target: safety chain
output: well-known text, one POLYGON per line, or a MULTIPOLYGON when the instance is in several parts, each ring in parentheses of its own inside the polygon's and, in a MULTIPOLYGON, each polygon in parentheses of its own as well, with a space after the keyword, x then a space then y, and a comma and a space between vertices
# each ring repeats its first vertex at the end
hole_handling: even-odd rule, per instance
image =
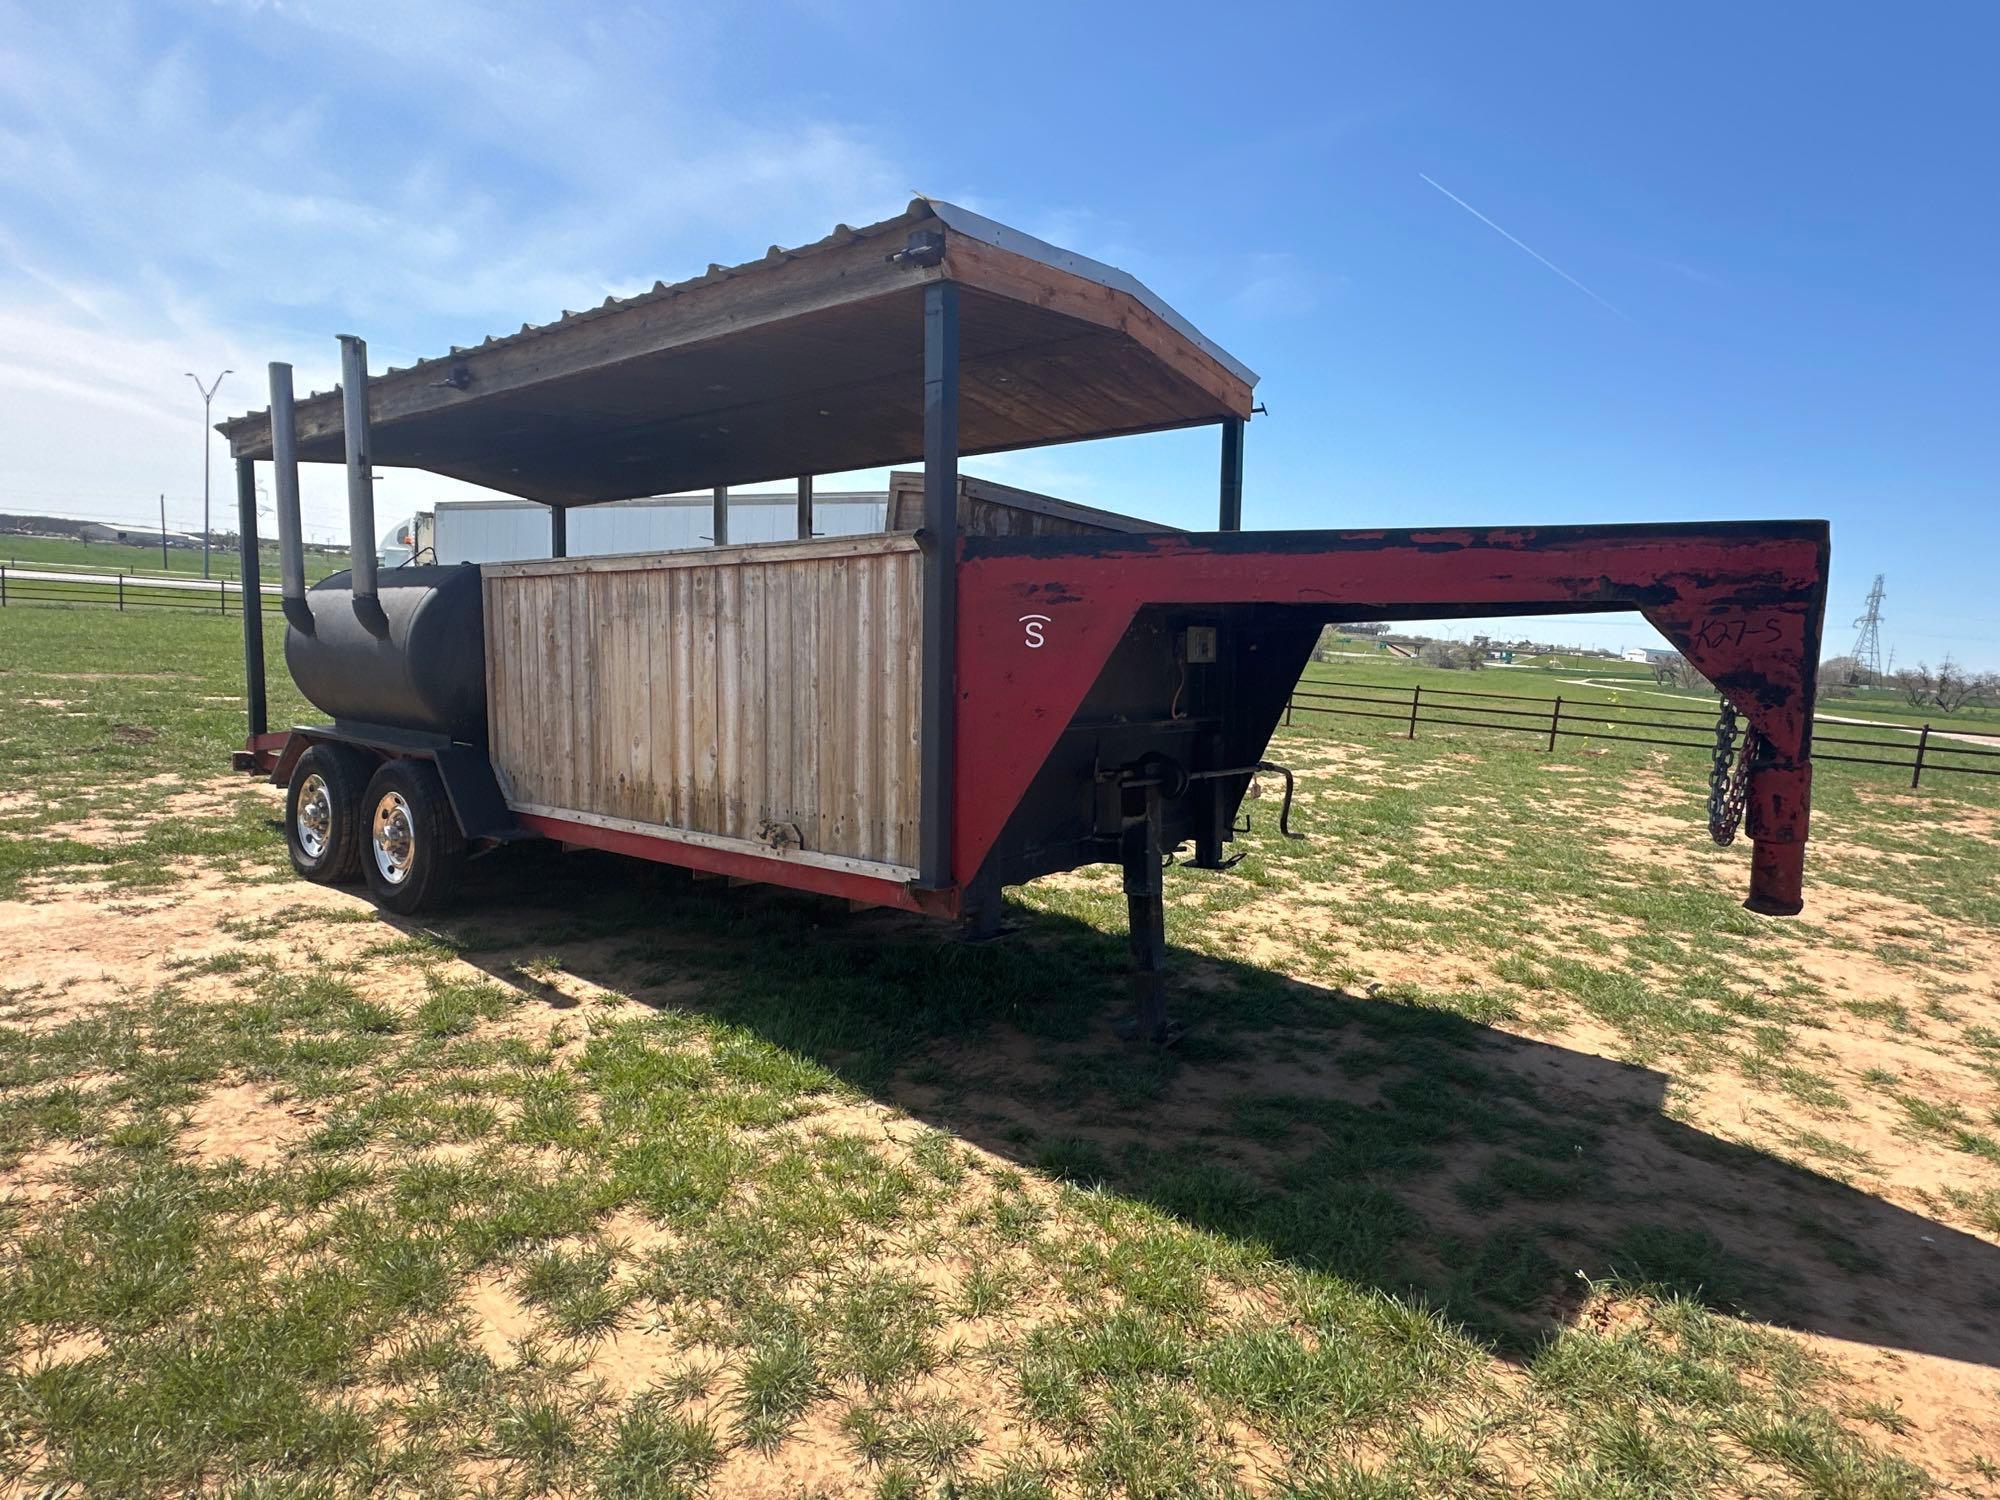
POLYGON ((1716 737, 1709 786, 1708 817, 1711 836, 1717 845, 1727 846, 1733 843, 1740 825, 1747 795, 1750 768, 1762 737, 1754 726, 1745 725, 1741 732, 1741 744, 1738 750, 1738 713, 1726 698, 1721 705, 1716 727, 1716 737))

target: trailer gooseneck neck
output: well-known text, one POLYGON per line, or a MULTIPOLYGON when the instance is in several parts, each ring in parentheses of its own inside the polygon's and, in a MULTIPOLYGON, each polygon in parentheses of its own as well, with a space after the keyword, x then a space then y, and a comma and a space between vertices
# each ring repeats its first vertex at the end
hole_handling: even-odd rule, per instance
MULTIPOLYGON (((1808 824, 1811 715, 1826 577, 1823 522, 1265 533, 1242 531, 1245 433, 1257 378, 1132 277, 944 203, 918 199, 902 216, 681 282, 371 377, 361 339, 342 336, 342 388, 293 401, 289 366, 273 364, 271 409, 222 423, 250 494, 256 461, 273 462, 293 676, 332 720, 273 736, 261 719, 261 656, 245 626, 252 713, 243 763, 308 788, 317 856, 293 858, 312 879, 341 878, 369 827, 398 829, 396 849, 354 861, 391 906, 436 895, 464 843, 536 835, 991 926, 1003 887, 1093 862, 1123 867, 1132 933, 1136 1028, 1165 1034, 1163 855, 1186 843, 1199 879, 1227 869, 1246 789, 1320 629, 1344 621, 1611 610, 1642 612, 1757 730, 1745 788, 1751 908, 1776 915, 1799 910, 1808 824), (1196 425, 1221 429, 1216 531, 1190 534, 964 476, 964 456, 1196 425), (549 505, 550 557, 477 567, 376 570, 372 485, 375 464, 420 467, 549 505), (712 492, 714 547, 611 557, 567 557, 567 508, 648 494, 712 492), (811 538, 813 475, 919 459, 922 475, 893 487, 884 537, 811 538), (299 461, 347 464, 353 566, 307 591, 296 494, 299 461), (776 479, 798 483, 797 541, 730 544, 728 489, 776 479), (448 845, 429 863, 409 831, 428 828, 448 845)), ((245 558, 256 548, 254 504, 244 507, 245 558)))

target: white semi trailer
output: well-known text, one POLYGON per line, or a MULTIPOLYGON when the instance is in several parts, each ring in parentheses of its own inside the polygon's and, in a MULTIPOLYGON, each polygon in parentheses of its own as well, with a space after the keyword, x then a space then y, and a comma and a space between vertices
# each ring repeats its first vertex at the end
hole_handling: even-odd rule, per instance
MULTIPOLYGON (((567 555, 586 556, 685 550, 713 545, 713 498, 706 495, 646 498, 579 509, 568 518, 567 555)), ((454 501, 436 506, 431 543, 438 563, 515 561, 551 556, 550 508, 527 501, 454 501)), ((787 493, 733 493, 728 497, 730 544, 790 541, 795 537, 797 496, 787 493)), ((833 537, 882 532, 888 494, 877 492, 821 492, 815 496, 812 516, 815 535, 833 537)))

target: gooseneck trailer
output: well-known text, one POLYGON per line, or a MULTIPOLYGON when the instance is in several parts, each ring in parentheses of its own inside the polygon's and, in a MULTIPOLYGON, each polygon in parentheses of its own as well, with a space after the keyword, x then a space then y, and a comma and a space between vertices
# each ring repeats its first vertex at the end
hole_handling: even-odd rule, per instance
POLYGON ((445 896, 467 850, 533 836, 990 927, 1004 887, 1095 862, 1124 868, 1139 1026, 1164 1035, 1162 862, 1184 845, 1196 870, 1226 870, 1250 778, 1268 770, 1267 744, 1322 627, 1340 622, 1636 609, 1708 677, 1749 727, 1733 770, 1752 842, 1748 907, 1772 915, 1798 912, 1808 823, 1811 718, 1826 582, 1828 531, 1821 521, 1362 531, 1242 531, 1242 458, 1256 377, 1130 276, 941 202, 917 200, 899 217, 622 300, 370 378, 361 341, 344 337, 342 388, 294 400, 288 366, 273 364, 271 408, 221 424, 237 462, 246 600, 256 601, 256 462, 274 465, 289 670, 327 721, 272 733, 265 722, 261 626, 245 612, 250 732, 236 763, 287 785, 286 830, 295 866, 313 880, 365 879, 385 907, 411 913, 445 896), (961 476, 960 456, 1206 424, 1222 431, 1217 531, 1193 534, 961 476), (376 567, 373 466, 422 467, 547 505, 550 556, 501 564, 376 567), (565 557, 569 507, 697 489, 713 491, 712 546, 616 556, 565 557), (352 570, 305 588, 296 478, 300 461, 347 465, 352 570), (919 460, 921 473, 895 475, 881 535, 812 538, 813 476, 919 460), (728 486, 796 480, 797 540, 729 544, 728 486))

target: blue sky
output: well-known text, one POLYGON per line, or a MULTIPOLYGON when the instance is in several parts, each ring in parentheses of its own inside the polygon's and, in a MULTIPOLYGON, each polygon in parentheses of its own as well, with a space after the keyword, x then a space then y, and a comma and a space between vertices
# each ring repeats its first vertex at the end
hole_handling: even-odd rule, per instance
MULTIPOLYGON (((0 508, 143 517, 163 490, 179 525, 199 518, 198 396, 181 372, 234 366, 218 411, 260 406, 263 362, 289 357, 306 385, 332 384, 335 331, 363 332, 379 366, 443 347, 898 210, 913 190, 947 198, 1131 270, 1264 377, 1249 444, 1246 520, 1256 527, 1823 516, 1836 528, 1829 648, 1844 649, 1873 572, 1888 574, 1886 642, 1903 662, 1943 656, 2000 668, 1999 210, 1993 194, 2000 11, 1988 5, 1762 7, 1060 5, 537 6, 440 0, 0 5, 0 508)), ((972 465, 1016 482, 1189 525, 1213 515, 1214 436, 1203 431, 1050 450, 972 465)), ((400 472, 379 487, 385 516, 463 491, 400 472)), ((1613 645, 1651 640, 1642 624, 1616 617, 1563 632, 1613 645)), ((336 530, 339 487, 324 473, 308 489, 309 521, 336 530)))

